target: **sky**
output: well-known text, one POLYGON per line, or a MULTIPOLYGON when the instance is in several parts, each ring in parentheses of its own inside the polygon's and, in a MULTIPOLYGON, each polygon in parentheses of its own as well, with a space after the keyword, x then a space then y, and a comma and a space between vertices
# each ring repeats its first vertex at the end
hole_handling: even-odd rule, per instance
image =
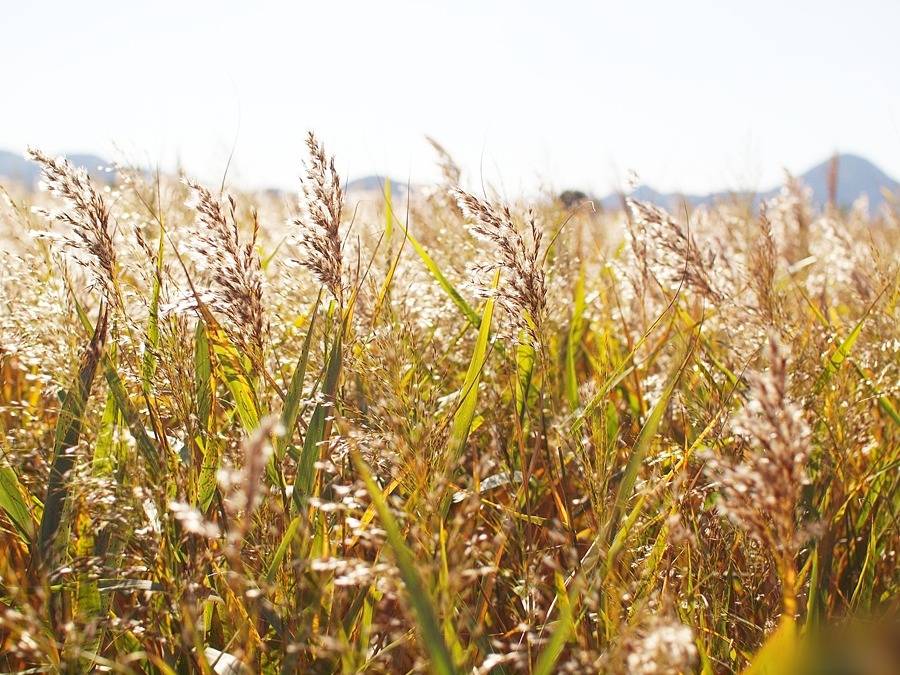
POLYGON ((784 167, 798 173, 836 151, 860 153, 900 178, 900 1, 639 0, 607 2, 518 0, 266 2, 197 1, 1 0, 0 63, 4 64, 0 100, 0 148, 21 152, 30 143, 51 152, 91 152, 170 170, 177 165, 205 181, 220 178, 233 152, 229 181, 244 188, 296 186, 306 130, 315 130, 345 176, 389 175, 402 182, 425 183, 438 175, 426 134, 443 143, 463 169, 468 184, 486 183, 509 195, 540 188, 578 188, 601 194, 624 185, 630 171, 660 190, 763 189, 779 181, 784 167))

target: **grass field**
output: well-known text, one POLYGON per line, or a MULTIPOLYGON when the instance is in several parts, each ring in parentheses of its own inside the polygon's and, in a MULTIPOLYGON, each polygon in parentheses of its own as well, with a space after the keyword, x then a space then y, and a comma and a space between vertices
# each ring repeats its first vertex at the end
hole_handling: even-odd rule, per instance
POLYGON ((878 213, 813 204, 794 181, 760 210, 742 201, 671 213, 636 201, 606 213, 585 202, 567 207, 550 195, 512 203, 459 190, 460 170, 438 145, 444 182, 393 201, 389 191, 358 203, 345 194, 331 158, 311 134, 298 199, 236 192, 121 167, 114 188, 95 187, 83 171, 32 150, 50 193, 5 192, 0 217, 0 454, 0 671, 59 672, 712 673, 883 672, 896 672, 900 482, 900 291, 897 201, 878 213))

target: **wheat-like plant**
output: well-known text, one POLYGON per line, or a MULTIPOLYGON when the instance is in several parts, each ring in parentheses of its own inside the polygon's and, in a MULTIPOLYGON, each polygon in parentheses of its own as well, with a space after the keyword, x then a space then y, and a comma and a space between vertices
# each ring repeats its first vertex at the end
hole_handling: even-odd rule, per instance
POLYGON ((891 618, 896 618, 900 419, 900 345, 897 201, 879 211, 815 204, 797 180, 761 208, 749 198, 674 211, 634 200, 618 210, 567 209, 557 194, 535 195, 502 205, 457 188, 463 173, 437 144, 440 184, 411 187, 408 195, 345 193, 333 159, 310 133, 298 208, 271 192, 225 191, 164 174, 123 170, 108 192, 71 164, 32 150, 51 195, 8 184, 0 213, 0 550, 0 672, 634 673, 821 672, 802 659, 844 648, 830 630, 855 636, 854 621, 865 619, 864 652, 893 672, 891 618), (34 211, 51 215, 50 227, 36 223, 34 211))

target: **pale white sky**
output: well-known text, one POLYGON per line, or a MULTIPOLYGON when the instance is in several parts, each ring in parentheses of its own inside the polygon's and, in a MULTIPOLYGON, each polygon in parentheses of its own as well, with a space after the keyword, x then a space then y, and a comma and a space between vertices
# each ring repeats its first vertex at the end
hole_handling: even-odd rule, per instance
POLYGON ((779 179, 782 165, 799 172, 837 149, 866 155, 895 177, 900 177, 900 3, 896 0, 673 1, 669 0, 404 2, 385 0, 327 2, 201 1, 0 0, 0 65, 0 147, 20 152, 29 143, 53 151, 93 151, 112 158, 116 144, 134 158, 172 168, 177 156, 190 171, 206 179, 220 175, 233 144, 236 150, 231 178, 243 187, 295 185, 305 130, 313 128, 337 156, 340 170, 351 177, 380 172, 417 183, 436 176, 425 133, 440 140, 464 167, 472 184, 484 179, 511 194, 540 184, 607 192, 632 169, 655 188, 700 191, 722 188, 763 187, 779 179))

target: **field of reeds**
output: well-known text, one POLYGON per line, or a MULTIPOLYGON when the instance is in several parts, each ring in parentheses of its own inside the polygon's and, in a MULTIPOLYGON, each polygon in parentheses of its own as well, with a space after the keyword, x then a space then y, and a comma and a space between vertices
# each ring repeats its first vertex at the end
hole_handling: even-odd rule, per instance
POLYGON ((547 196, 506 203, 491 191, 465 192, 451 157, 436 145, 443 183, 409 193, 352 199, 326 150, 311 134, 296 196, 232 193, 222 187, 118 166, 116 184, 103 187, 64 160, 29 151, 43 171, 45 192, 5 189, 0 214, 0 670, 5 672, 286 673, 889 673, 898 667, 900 455, 900 207, 893 201, 877 213, 812 204, 803 186, 789 179, 780 196, 759 206, 737 198, 714 207, 668 211, 624 198, 616 213, 547 196))

